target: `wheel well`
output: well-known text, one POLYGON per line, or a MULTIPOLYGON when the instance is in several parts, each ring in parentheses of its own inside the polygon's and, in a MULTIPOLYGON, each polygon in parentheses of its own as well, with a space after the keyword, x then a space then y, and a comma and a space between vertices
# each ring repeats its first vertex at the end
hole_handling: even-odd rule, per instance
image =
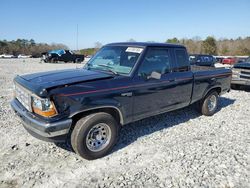
POLYGON ((211 89, 217 91, 217 92, 219 96, 221 92, 221 88, 219 87, 211 89))
POLYGON ((89 110, 82 112, 77 114, 72 117, 73 121, 73 125, 74 124, 81 118, 90 114, 100 112, 105 112, 113 116, 116 121, 121 124, 124 123, 121 121, 123 121, 122 117, 120 116, 122 116, 118 110, 112 107, 104 107, 106 108, 101 108, 89 110))
POLYGON ((205 96, 209 93, 213 91, 216 91, 218 94, 219 96, 221 92, 221 88, 219 87, 215 87, 217 88, 213 88, 208 91, 205 96))

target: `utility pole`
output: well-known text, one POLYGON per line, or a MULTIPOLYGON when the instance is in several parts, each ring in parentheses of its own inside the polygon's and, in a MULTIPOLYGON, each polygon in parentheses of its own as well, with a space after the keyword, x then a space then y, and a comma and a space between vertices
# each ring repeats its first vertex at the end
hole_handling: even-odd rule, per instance
POLYGON ((78 25, 77 23, 77 27, 76 38, 76 48, 78 52, 78 25))

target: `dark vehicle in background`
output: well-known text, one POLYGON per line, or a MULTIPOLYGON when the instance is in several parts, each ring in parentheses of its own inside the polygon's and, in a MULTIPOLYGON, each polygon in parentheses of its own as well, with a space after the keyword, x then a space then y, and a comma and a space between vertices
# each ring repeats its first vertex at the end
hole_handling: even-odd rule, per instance
POLYGON ((222 57, 218 57, 216 56, 215 58, 217 63, 222 63, 222 62, 224 58, 222 57))
POLYGON ((60 61, 63 62, 68 63, 66 62, 80 63, 84 61, 84 55, 76 54, 69 50, 65 50, 61 49, 59 50, 53 50, 42 54, 43 56, 42 60, 46 63, 56 63, 60 61))
POLYGON ((241 86, 250 86, 250 57, 249 57, 243 62, 241 62, 234 65, 232 69, 233 74, 232 76, 231 87, 235 89, 239 88, 241 86))
POLYGON ((245 60, 249 61, 249 57, 245 58, 247 57, 238 57, 237 60, 236 64, 237 63, 241 63, 247 61, 245 60))
POLYGON ((112 43, 104 46, 96 53, 82 69, 78 69, 62 70, 18 76, 14 78, 15 92, 15 97, 11 103, 12 108, 23 121, 24 126, 30 134, 41 139, 54 142, 65 141, 69 138, 72 146, 75 152, 84 158, 89 159, 95 159, 104 156, 111 151, 117 140, 119 133, 120 127, 129 123, 152 116, 182 108, 192 104, 195 104, 200 113, 204 115, 211 116, 217 111, 219 96, 230 90, 231 76, 232 73, 230 69, 201 66, 190 66, 187 51, 185 47, 181 45, 161 43, 112 43))
POLYGON ((189 56, 189 60, 191 65, 206 66, 210 66, 214 67, 214 65, 216 61, 216 60, 212 55, 196 54, 190 54, 189 56))

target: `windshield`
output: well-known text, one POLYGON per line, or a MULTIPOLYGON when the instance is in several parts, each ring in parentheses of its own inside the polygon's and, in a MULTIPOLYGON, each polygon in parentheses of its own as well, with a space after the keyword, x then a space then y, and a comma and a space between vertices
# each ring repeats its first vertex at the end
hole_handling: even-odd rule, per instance
POLYGON ((66 52, 63 50, 53 50, 49 51, 50 54, 54 54, 53 53, 60 55, 64 54, 66 52))
POLYGON ((85 67, 89 69, 91 69, 102 70, 111 72, 115 74, 124 74, 126 75, 130 73, 135 64, 143 50, 143 48, 139 47, 118 46, 105 46, 99 50, 93 58, 89 61, 85 67))

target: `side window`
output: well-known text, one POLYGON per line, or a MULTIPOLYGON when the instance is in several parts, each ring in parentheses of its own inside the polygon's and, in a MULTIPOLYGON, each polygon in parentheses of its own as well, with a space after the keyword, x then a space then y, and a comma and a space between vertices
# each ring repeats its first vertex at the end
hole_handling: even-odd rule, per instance
POLYGON ((170 66, 171 68, 170 61, 170 57, 168 49, 158 48, 149 48, 141 65, 139 69, 138 75, 140 76, 143 75, 150 76, 152 72, 156 72, 162 74, 164 74, 170 72, 170 66))
POLYGON ((189 64, 186 52, 184 49, 179 49, 175 50, 177 65, 178 63, 178 69, 180 72, 184 71, 188 71, 189 69, 189 64))

